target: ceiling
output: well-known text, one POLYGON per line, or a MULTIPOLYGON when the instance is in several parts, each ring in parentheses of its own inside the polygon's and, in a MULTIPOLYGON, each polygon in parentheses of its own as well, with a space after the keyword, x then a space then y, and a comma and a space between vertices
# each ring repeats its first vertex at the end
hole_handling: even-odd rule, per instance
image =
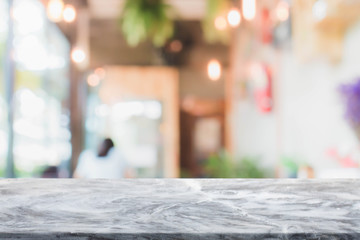
MULTIPOLYGON (((174 6, 174 7, 178 13, 180 19, 189 20, 197 20, 202 19, 205 14, 206 6, 206 0, 166 0, 166 2, 174 6)), ((120 13, 125 0, 88 0, 89 7, 90 9, 91 17, 97 19, 113 19, 118 17, 120 13)))

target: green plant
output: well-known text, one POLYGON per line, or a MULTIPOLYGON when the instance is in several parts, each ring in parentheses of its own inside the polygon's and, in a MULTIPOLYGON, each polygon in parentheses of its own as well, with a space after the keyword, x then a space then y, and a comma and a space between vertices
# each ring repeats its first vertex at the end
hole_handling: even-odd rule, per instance
POLYGON ((263 178, 267 176, 267 172, 259 166, 258 160, 255 158, 246 157, 241 159, 240 161, 236 161, 232 159, 226 152, 220 152, 209 157, 205 163, 205 170, 208 177, 215 178, 263 178))
POLYGON ((0 166, 0 178, 5 177, 5 166, 0 166))
POLYGON ((280 159, 281 169, 288 175, 285 177, 290 177, 294 178, 297 177, 298 171, 303 167, 311 166, 308 163, 301 158, 297 156, 282 156, 280 159))
POLYGON ((298 171, 300 167, 300 165, 296 159, 292 157, 287 156, 283 156, 281 159, 281 165, 289 172, 290 176, 296 176, 298 171))
POLYGON ((180 178, 191 178, 192 175, 191 174, 188 170, 184 169, 181 169, 180 172, 180 178))
POLYGON ((137 46, 141 42, 150 39, 155 46, 160 47, 164 45, 168 39, 172 37, 174 30, 174 25, 173 21, 170 17, 171 6, 164 3, 164 0, 126 0, 120 19, 121 29, 125 36, 127 43, 131 46, 137 46))

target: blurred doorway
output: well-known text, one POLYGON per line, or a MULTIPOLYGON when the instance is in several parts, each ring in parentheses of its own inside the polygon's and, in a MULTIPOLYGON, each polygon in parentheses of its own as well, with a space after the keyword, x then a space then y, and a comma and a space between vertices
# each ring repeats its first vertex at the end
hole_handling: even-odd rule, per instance
POLYGON ((180 145, 181 151, 180 158, 182 174, 183 177, 204 177, 205 175, 203 167, 204 163, 210 155, 219 151, 224 148, 224 141, 225 129, 224 125, 225 121, 224 100, 216 100, 200 99, 191 97, 187 97, 182 100, 180 115, 180 145))
POLYGON ((106 75, 98 86, 94 88, 89 87, 88 108, 86 119, 86 144, 88 148, 95 148, 99 140, 104 137, 111 137, 122 152, 130 166, 136 170, 136 177, 178 177, 179 173, 178 154, 179 150, 178 91, 178 72, 174 68, 162 67, 109 66, 104 69, 106 75))

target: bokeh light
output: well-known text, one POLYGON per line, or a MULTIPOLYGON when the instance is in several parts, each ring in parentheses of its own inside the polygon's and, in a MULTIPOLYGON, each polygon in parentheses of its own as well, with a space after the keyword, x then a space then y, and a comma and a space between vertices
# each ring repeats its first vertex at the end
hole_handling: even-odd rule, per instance
POLYGON ((244 19, 245 19, 249 21, 254 19, 256 14, 256 0, 243 0, 242 3, 242 7, 243 15, 244 19))
POLYGON ((84 51, 82 49, 76 48, 72 50, 71 56, 72 60, 76 63, 81 63, 86 59, 86 55, 84 51))
POLYGON ((181 51, 183 47, 183 43, 182 45, 181 41, 177 40, 173 40, 170 44, 170 46, 169 47, 171 52, 177 53, 181 51))
POLYGON ((62 16, 64 5, 63 1, 61 0, 50 0, 47 7, 47 14, 49 19, 54 22, 58 22, 62 20, 62 16))
POLYGON ((214 22, 214 24, 216 29, 221 31, 226 29, 227 25, 227 21, 226 21, 225 17, 221 16, 217 16, 214 22))
POLYGON ((211 80, 215 81, 219 80, 219 79, 221 75, 221 65, 219 61, 215 59, 213 59, 209 61, 207 69, 208 71, 208 75, 211 80))
POLYGON ((278 20, 283 22, 284 21, 288 20, 289 16, 289 5, 288 3, 284 1, 280 1, 277 6, 276 9, 276 15, 278 20))
POLYGON ((63 17, 64 21, 70 23, 74 21, 76 17, 76 12, 75 8, 71 5, 66 5, 63 12, 63 17))
POLYGON ((228 22, 231 27, 237 27, 241 22, 241 15, 239 10, 235 8, 234 8, 230 10, 227 16, 227 18, 228 22))
POLYGON ((98 86, 100 82, 100 79, 98 75, 93 73, 94 74, 90 74, 87 79, 87 82, 89 86, 94 87, 98 86))

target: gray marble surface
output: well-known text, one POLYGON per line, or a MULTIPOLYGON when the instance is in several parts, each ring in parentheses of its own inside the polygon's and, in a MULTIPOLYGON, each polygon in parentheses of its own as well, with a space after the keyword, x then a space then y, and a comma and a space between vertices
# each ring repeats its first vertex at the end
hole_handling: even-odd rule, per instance
POLYGON ((167 239, 316 239, 360 239, 360 180, 291 180, 281 179, 277 180, 267 179, 262 180, 220 179, 207 180, 181 179, 96 180, 76 180, 20 179, 10 180, 2 179, 0 183, 0 239, 167 239))

